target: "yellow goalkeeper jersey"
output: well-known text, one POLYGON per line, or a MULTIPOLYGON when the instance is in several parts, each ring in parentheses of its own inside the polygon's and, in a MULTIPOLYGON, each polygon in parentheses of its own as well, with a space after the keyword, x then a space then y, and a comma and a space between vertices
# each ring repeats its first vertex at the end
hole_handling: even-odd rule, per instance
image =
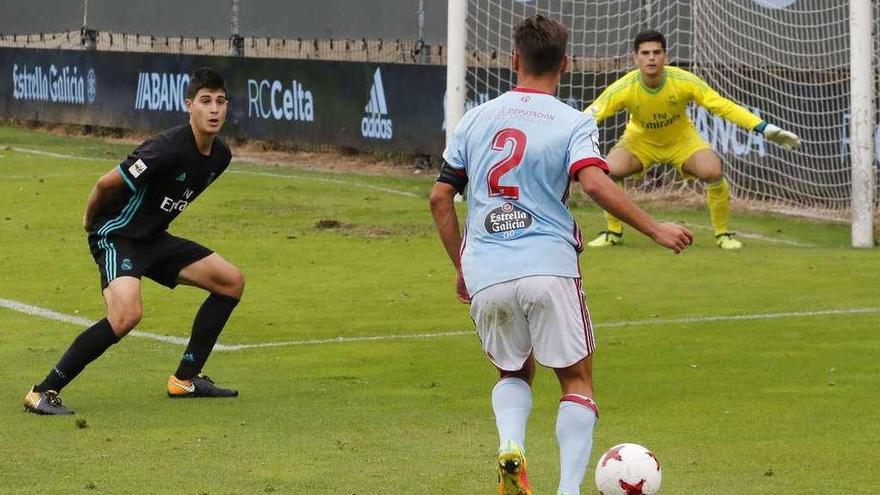
POLYGON ((741 106, 722 96, 696 75, 676 67, 666 66, 663 83, 657 88, 649 88, 642 83, 640 69, 633 70, 610 85, 585 111, 591 111, 597 122, 601 122, 625 108, 630 116, 624 135, 629 138, 635 138, 657 146, 666 146, 674 144, 679 136, 686 136, 696 131, 686 112, 687 105, 693 101, 715 114, 724 118, 747 130, 751 131, 762 122, 761 118, 741 106))

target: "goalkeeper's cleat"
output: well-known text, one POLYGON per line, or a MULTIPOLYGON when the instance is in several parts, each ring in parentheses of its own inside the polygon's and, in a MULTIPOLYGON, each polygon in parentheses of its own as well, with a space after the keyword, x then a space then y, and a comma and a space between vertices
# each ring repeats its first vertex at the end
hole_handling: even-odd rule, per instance
POLYGON ((716 236, 716 242, 717 246, 723 249, 728 250, 737 250, 742 247, 742 243, 735 238, 735 233, 732 232, 723 233, 716 236))
POLYGON ((63 405, 61 400, 58 396, 58 392, 51 390, 41 392, 37 392, 32 388, 25 397, 24 402, 24 406, 26 410, 40 415, 71 415, 75 413, 63 405))
POLYGON ((216 386, 212 380, 206 376, 202 375, 198 375, 190 380, 181 380, 170 374, 167 385, 167 393, 170 398, 195 398, 206 397, 229 398, 238 396, 238 390, 226 389, 216 386))
POLYGON ((617 245, 622 243, 622 233, 618 233, 610 231, 602 231, 596 239, 587 243, 587 246, 592 247, 605 247, 617 245))
POLYGON ((521 448, 514 442, 508 442, 506 446, 499 451, 498 460, 499 495, 532 495, 532 491, 528 477, 525 458, 521 448))

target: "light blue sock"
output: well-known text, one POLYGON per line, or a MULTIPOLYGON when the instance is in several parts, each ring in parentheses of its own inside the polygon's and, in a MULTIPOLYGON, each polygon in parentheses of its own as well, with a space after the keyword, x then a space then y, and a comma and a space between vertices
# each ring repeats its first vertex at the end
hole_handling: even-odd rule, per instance
POLYGON ((559 492, 574 495, 580 495, 580 486, 584 478, 592 447, 593 437, 593 431, 598 418, 598 410, 593 400, 587 397, 574 394, 568 394, 563 396, 560 402, 556 427, 556 432, 560 450, 560 475, 559 492))
POLYGON ((497 382, 492 391, 492 401, 500 442, 500 448, 504 447, 508 441, 516 442, 521 448, 525 449, 526 424, 532 407, 532 394, 530 386, 523 380, 518 378, 506 378, 497 382))

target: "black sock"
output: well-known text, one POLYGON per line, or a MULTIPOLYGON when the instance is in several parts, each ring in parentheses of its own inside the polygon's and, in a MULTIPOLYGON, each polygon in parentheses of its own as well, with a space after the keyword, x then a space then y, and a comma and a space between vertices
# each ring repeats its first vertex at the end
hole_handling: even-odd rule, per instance
POLYGON ((178 379, 185 380, 191 379, 199 373, 207 360, 226 322, 239 301, 235 298, 219 294, 211 293, 199 310, 194 320, 191 337, 175 375, 178 379))
POLYGON ((81 333, 73 342, 57 364, 40 384, 34 387, 36 391, 41 392, 48 390, 59 391, 69 383, 90 363, 96 359, 111 346, 119 341, 107 319, 105 317, 81 333))

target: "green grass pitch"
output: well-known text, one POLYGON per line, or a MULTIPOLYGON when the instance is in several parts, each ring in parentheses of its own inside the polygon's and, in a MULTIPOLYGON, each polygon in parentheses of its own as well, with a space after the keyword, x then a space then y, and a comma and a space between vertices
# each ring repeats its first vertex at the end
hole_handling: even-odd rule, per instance
MULTIPOLYGON (((432 493, 474 495, 495 493, 494 455, 497 443, 489 396, 495 373, 482 355, 465 307, 454 301, 454 274, 436 236, 427 203, 432 176, 386 177, 234 162, 229 171, 172 225, 172 232, 205 243, 242 268, 248 280, 245 296, 221 337, 221 344, 287 344, 214 353, 205 371, 220 383, 239 387, 242 396, 228 401, 169 401, 164 394, 165 377, 176 368, 183 347, 132 335, 110 349, 62 393, 66 404, 78 411, 75 417, 37 417, 23 412, 21 401, 29 386, 41 379, 83 327, 0 306, 0 494, 402 494, 432 493)), ((880 440, 880 252, 849 249, 849 226, 756 214, 733 214, 733 226, 746 235, 742 252, 723 252, 714 246, 705 209, 652 209, 657 216, 695 226, 696 245, 677 257, 629 230, 623 247, 586 252, 581 259, 589 305, 596 328, 595 383, 601 414, 583 493, 595 493, 592 469, 600 453, 615 443, 632 441, 651 447, 663 464, 665 494, 876 494, 880 440)), ((86 138, 62 137, 0 126, 0 298, 90 320, 104 316, 97 272, 80 226, 84 201, 98 175, 116 165, 132 146, 86 138)), ((527 453, 536 494, 555 493, 558 463, 554 427, 559 391, 551 372, 537 374, 527 453)), ((204 293, 185 286, 171 292, 149 281, 145 283, 143 331, 185 338, 204 293)), ((572 209, 584 232, 593 233, 604 225, 599 210, 579 200, 572 209)))

